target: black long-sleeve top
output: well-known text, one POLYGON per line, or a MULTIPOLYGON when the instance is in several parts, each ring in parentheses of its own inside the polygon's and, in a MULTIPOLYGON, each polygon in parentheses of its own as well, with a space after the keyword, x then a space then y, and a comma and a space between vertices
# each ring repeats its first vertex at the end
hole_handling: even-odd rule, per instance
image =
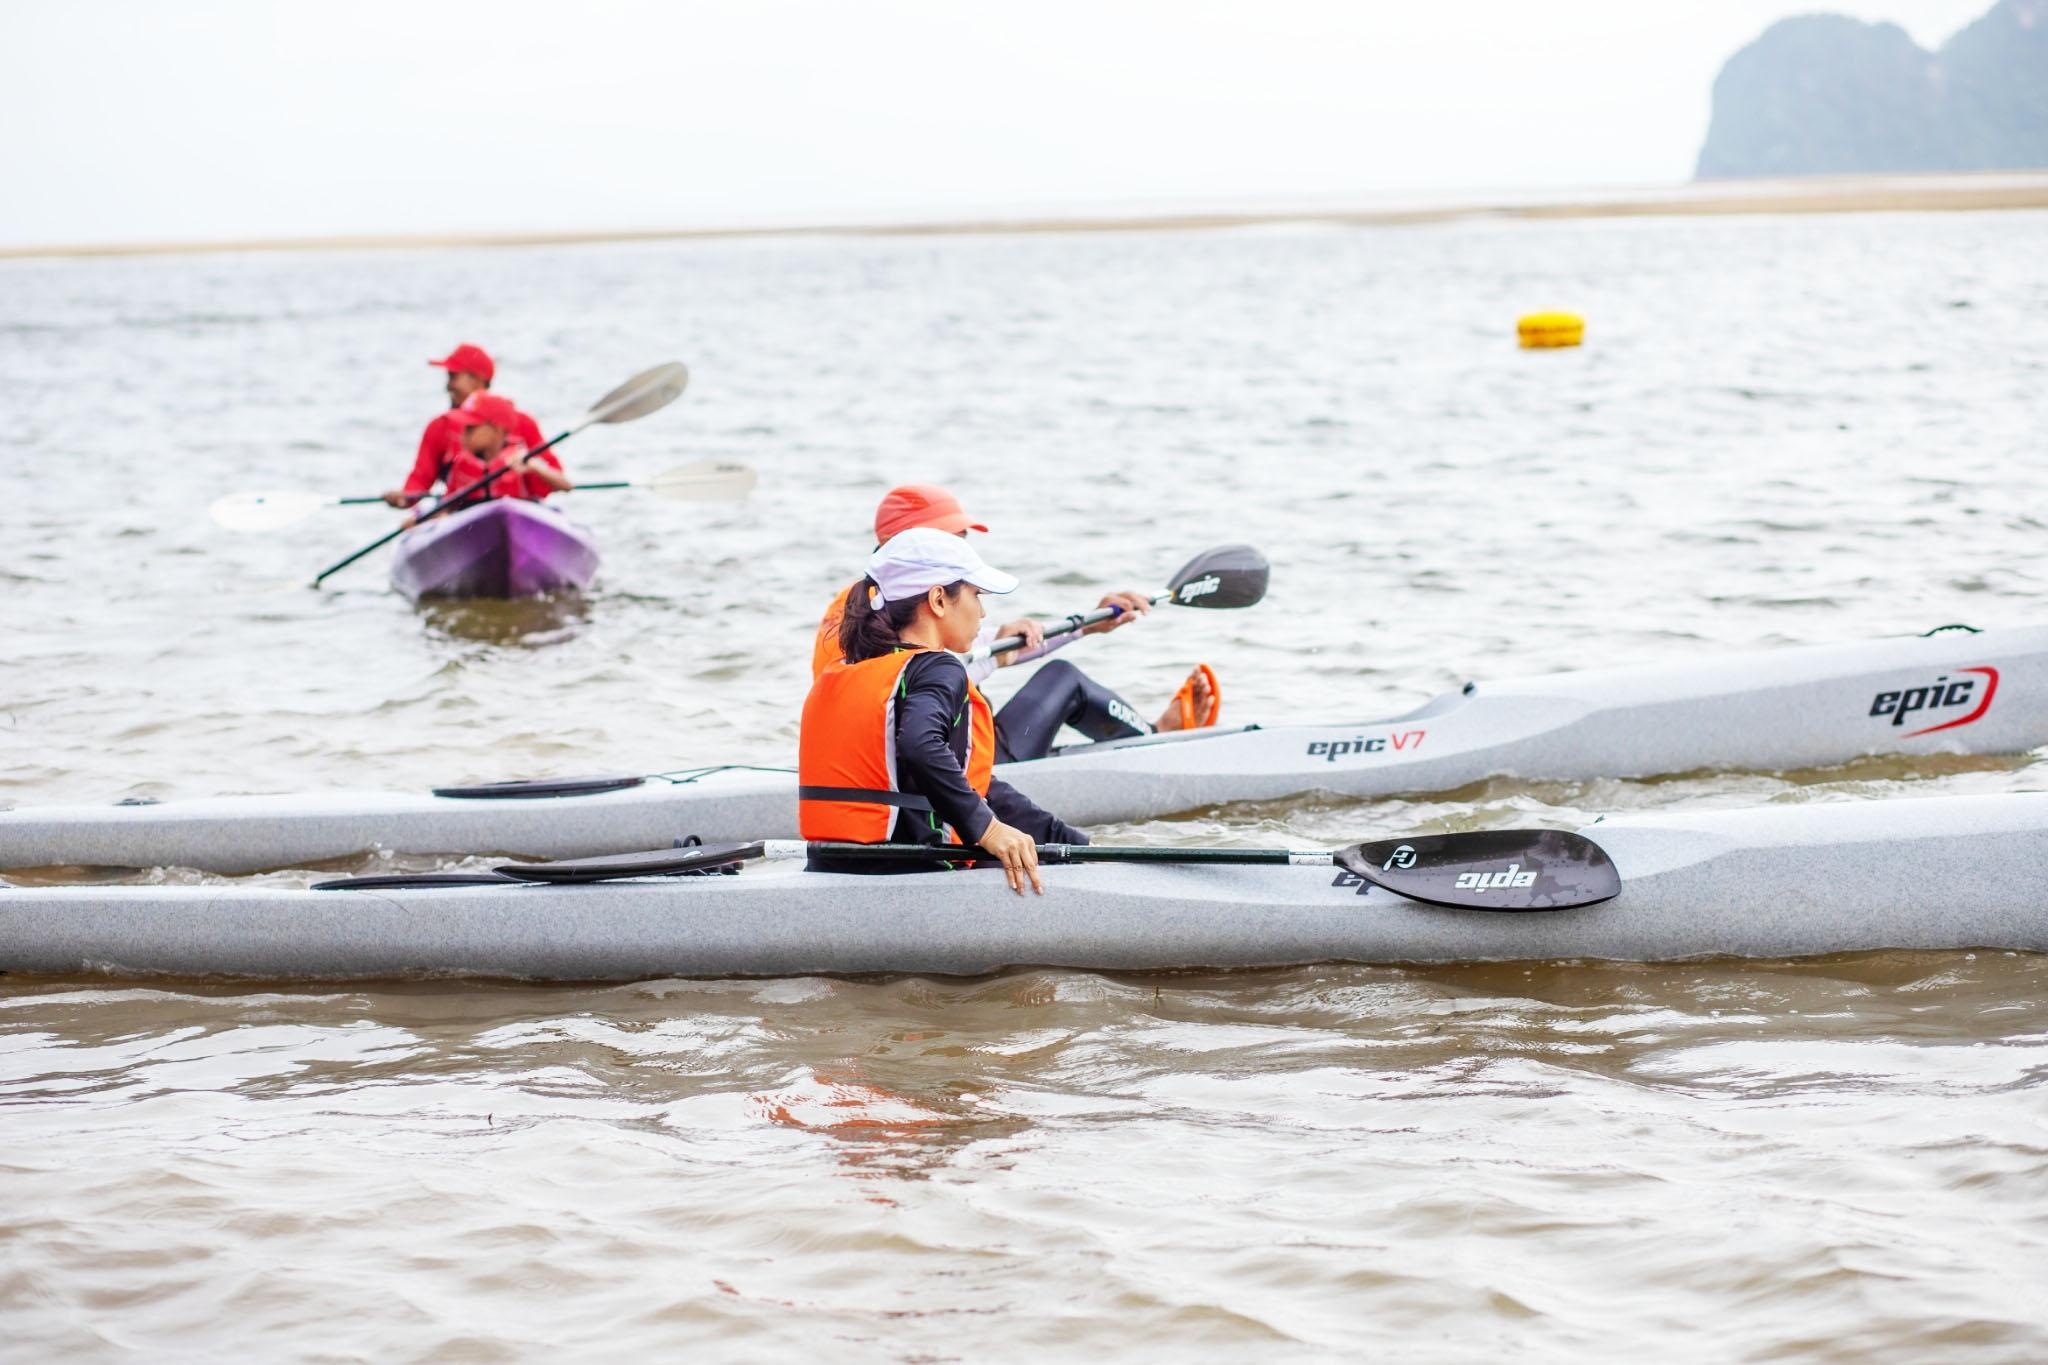
MULTIPOLYGON (((949 842, 944 827, 951 826, 964 843, 973 845, 997 818, 1042 843, 1086 844, 1088 836, 1038 806, 999 778, 992 779, 986 800, 969 785, 964 771, 970 732, 967 695, 968 675, 959 657, 942 651, 919 651, 905 667, 896 702, 895 733, 898 787, 929 800, 932 812, 898 810, 891 837, 892 842, 938 845, 949 842)), ((855 861, 813 856, 809 863, 816 870, 879 872, 925 870, 942 865, 928 860, 855 861)))

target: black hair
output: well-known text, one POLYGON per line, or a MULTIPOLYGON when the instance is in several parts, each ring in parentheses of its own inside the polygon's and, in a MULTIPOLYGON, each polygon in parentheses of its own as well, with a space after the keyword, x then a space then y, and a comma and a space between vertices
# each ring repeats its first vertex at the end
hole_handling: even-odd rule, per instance
MULTIPOLYGON (((839 640, 842 653, 847 662, 857 663, 891 653, 901 646, 901 632, 915 620, 918 607, 926 599, 924 594, 883 605, 877 610, 872 604, 871 592, 877 587, 872 577, 864 577, 848 593, 840 625, 839 640)), ((957 597, 965 585, 965 580, 957 580, 944 588, 949 600, 957 597)))

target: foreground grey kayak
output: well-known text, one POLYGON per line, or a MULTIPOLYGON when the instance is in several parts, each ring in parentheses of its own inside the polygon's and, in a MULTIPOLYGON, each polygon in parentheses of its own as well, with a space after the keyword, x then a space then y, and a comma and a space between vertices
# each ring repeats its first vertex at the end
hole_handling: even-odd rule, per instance
POLYGON ((304 891, 251 888, 116 886, 0 890, 0 970, 338 979, 424 974, 595 980, 666 976, 889 972, 976 974, 1018 964, 1118 970, 1252 967, 1332 961, 1462 961, 1581 957, 1647 961, 1708 955, 1787 956, 1867 949, 2048 949, 2048 911, 2039 888, 2048 857, 2048 794, 1801 805, 1618 819, 1582 830, 1611 856, 1623 887, 1616 899, 1576 909, 1505 914, 1424 906, 1327 867, 1062 866, 1045 868, 1046 894, 1016 898, 994 869, 880 878, 804 872, 787 865, 747 873, 564 886, 516 884, 418 889, 304 891))
MULTIPOLYGON (((1445 791, 1496 775, 1561 780, 1638 777, 1705 769, 1785 771, 1837 764, 1870 754, 2019 753, 2048 743, 2048 626, 1716 655, 1680 663, 1469 685, 1396 718, 1356 723, 1254 727, 1078 746, 997 771, 1041 805, 1080 825, 1142 819, 1218 804, 1320 792, 1359 797, 1445 791)), ((628 778, 583 794, 545 795, 521 784, 448 795, 357 792, 200 799, 131 807, 61 806, 0 811, 0 868, 57 865, 144 867, 177 865, 230 874, 315 863, 377 850, 424 855, 482 851, 554 859, 660 847, 693 834, 709 840, 792 837, 797 833, 793 775, 785 771, 709 769, 660 777, 628 778)))

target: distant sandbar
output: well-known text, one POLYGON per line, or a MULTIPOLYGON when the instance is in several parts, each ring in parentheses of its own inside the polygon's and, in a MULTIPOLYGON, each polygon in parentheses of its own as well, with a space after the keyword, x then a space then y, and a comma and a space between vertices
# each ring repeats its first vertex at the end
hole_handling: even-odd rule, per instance
POLYGON ((1552 197, 1516 196, 1414 204, 1270 203, 1237 207, 1023 214, 956 219, 607 230, 564 230, 493 233, 355 235, 295 238, 0 247, 0 259, 300 251, 348 251, 530 246, 843 235, 890 236, 1208 230, 1300 223, 1363 227, 1419 225, 1477 218, 1544 220, 1671 216, 2014 210, 2048 208, 2048 171, 1975 175, 1863 176, 1696 183, 1678 187, 1552 197))

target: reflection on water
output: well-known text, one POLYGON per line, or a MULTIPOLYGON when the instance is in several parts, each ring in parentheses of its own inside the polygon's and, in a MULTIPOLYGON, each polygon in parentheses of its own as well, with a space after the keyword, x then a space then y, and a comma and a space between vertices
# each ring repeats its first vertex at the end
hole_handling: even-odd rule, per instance
POLYGON ((540 648, 571 639, 589 620, 594 606, 586 594, 572 591, 511 600, 422 598, 415 606, 428 630, 455 641, 540 648))

